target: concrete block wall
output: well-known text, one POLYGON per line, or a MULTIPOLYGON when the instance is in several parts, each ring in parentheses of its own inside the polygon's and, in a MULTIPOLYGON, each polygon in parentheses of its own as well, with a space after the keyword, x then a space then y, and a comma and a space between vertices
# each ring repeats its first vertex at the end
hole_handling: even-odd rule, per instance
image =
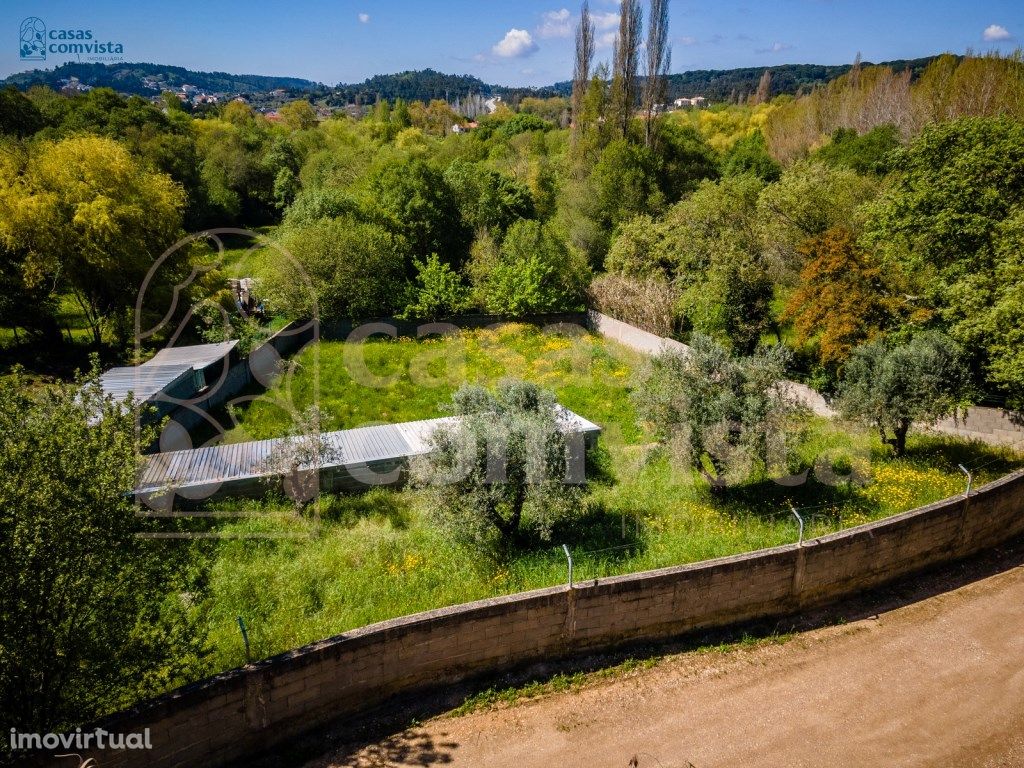
POLYGON ((1019 448, 1024 448, 1024 415, 996 408, 973 406, 964 414, 941 420, 931 428, 937 431, 991 443, 1019 448))
POLYGON ((537 661, 614 648, 630 642, 667 639, 698 630, 790 614, 808 606, 824 604, 926 568, 950 562, 1024 533, 1024 470, 979 489, 968 500, 960 496, 870 524, 806 542, 688 565, 506 596, 408 616, 354 630, 200 682, 98 723, 109 731, 128 733, 150 728, 153 750, 94 754, 101 768, 215 766, 259 752, 342 717, 355 715, 397 696, 441 687, 484 673, 494 673, 537 661))
MULTIPOLYGON (((933 425, 919 425, 921 429, 973 439, 987 443, 1024 449, 1024 415, 996 408, 971 406, 965 414, 941 420, 933 425)), ((588 327, 596 333, 643 353, 655 355, 666 349, 676 351, 685 352, 689 350, 688 346, 676 340, 661 337, 623 322, 591 310, 587 315, 588 327)), ((788 380, 784 385, 787 392, 817 415, 832 419, 836 413, 821 394, 806 385, 788 380)))

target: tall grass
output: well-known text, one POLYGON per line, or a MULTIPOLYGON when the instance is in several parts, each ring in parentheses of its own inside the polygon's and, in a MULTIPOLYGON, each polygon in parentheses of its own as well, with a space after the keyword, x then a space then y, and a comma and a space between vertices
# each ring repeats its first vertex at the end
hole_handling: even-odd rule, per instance
MULTIPOLYGON (((687 471, 680 470, 638 424, 629 398, 631 375, 639 357, 615 344, 590 335, 570 340, 519 325, 499 331, 480 331, 441 341, 372 341, 364 345, 366 369, 388 381, 376 388, 345 363, 343 343, 323 343, 320 350, 320 403, 333 428, 438 416, 460 378, 489 384, 506 375, 527 378, 552 387, 563 404, 604 427, 599 458, 604 472, 593 482, 585 508, 541 542, 506 563, 491 562, 455 547, 428 524, 423 498, 415 492, 377 489, 358 495, 324 497, 317 532, 305 540, 234 538, 221 544, 210 574, 211 639, 215 650, 213 666, 220 670, 245 661, 236 616, 246 620, 254 656, 264 656, 365 624, 421 610, 561 583, 567 578, 563 542, 572 548, 577 581, 702 560, 795 541, 798 531, 789 504, 803 508, 808 538, 876 519, 961 492, 965 482, 956 465, 983 466, 976 477, 979 484, 1021 464, 1017 457, 973 443, 926 436, 912 437, 907 457, 895 461, 877 439, 819 419, 810 420, 799 450, 805 466, 830 455, 860 456, 866 485, 826 485, 812 471, 806 484, 788 487, 769 481, 729 490, 724 497, 715 497, 687 471)), ((299 372, 240 415, 235 440, 282 433, 285 419, 272 402, 290 387, 301 406, 309 403, 312 374, 309 353, 299 357, 299 372)), ((259 509, 277 514, 225 525, 224 532, 234 535, 309 529, 310 523, 293 518, 286 503, 267 501, 259 509)))

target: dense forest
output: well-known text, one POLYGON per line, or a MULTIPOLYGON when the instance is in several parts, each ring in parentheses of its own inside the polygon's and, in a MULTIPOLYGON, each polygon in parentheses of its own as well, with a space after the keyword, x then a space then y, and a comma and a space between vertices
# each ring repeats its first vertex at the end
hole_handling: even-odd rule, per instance
MULTIPOLYGON (((770 96, 772 79, 764 76, 746 104, 650 116, 632 105, 662 98, 638 75, 629 79, 619 63, 582 66, 571 98, 529 98, 484 117, 468 134, 451 131, 467 120, 443 101, 380 100, 367 117, 320 120, 306 100, 287 104, 275 124, 237 101, 198 117, 168 96, 162 108, 103 88, 67 97, 44 87, 2 91, 0 177, 0 256, 5 264, 0 319, 21 341, 62 339, 59 308, 71 302, 80 310, 94 346, 114 358, 124 349, 133 297, 150 261, 182 233, 216 225, 275 226, 274 236, 303 264, 327 317, 438 316, 476 308, 507 315, 596 305, 623 318, 683 338, 700 331, 747 353, 766 340, 782 341, 796 351, 793 374, 830 391, 855 346, 879 336, 903 337, 938 328, 969 348, 978 398, 1024 402, 1019 250, 1023 194, 1024 72, 1019 57, 944 57, 934 60, 916 79, 908 69, 857 64, 845 75, 803 96, 770 96), (103 209, 85 203, 102 192, 103 209)), ((268 261, 256 270, 276 310, 294 316, 310 310, 289 269, 268 261)))
MULTIPOLYGON (((713 103, 729 102, 736 103, 756 93, 767 68, 771 73, 771 89, 769 96, 794 95, 828 83, 850 71, 854 64, 835 65, 785 64, 768 68, 762 67, 739 68, 724 70, 695 70, 672 74, 667 77, 667 93, 669 100, 701 95, 713 103)), ((919 59, 884 62, 877 65, 899 71, 909 69, 914 77, 918 76, 935 57, 928 57, 919 59)), ((572 88, 572 81, 556 83, 551 89, 562 95, 568 95, 572 88)), ((862 66, 875 66, 866 61, 862 66)))

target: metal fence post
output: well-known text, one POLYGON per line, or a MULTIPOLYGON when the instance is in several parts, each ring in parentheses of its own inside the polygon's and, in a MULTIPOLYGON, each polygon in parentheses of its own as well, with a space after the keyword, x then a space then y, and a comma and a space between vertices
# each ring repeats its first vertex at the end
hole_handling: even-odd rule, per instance
POLYGON ((958 464, 958 468, 966 475, 968 480, 966 489, 965 493, 965 497, 969 497, 972 489, 973 479, 972 473, 962 464, 958 464))
POLYGON ((246 661, 248 663, 251 661, 250 646, 246 625, 242 616, 238 616, 237 621, 244 641, 246 661))
POLYGON ((804 533, 804 521, 794 506, 790 503, 790 508, 794 516, 797 520, 799 525, 799 531, 798 546, 802 546, 802 544, 804 533))
POLYGON ((567 545, 563 544, 562 547, 568 562, 568 586, 571 590, 573 587, 573 558, 567 545))

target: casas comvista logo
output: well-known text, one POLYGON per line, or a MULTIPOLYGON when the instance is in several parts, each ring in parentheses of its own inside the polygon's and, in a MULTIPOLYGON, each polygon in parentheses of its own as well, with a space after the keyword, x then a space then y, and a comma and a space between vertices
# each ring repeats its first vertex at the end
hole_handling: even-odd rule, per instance
POLYGON ((20 29, 20 59, 25 60, 46 60, 46 25, 39 17, 28 17, 21 22, 20 29))
POLYGON ((96 37, 92 29, 73 28, 69 29, 57 28, 49 29, 40 17, 28 17, 21 22, 19 32, 19 58, 24 61, 37 60, 47 60, 48 54, 60 57, 73 56, 91 61, 110 61, 121 60, 125 49, 122 43, 96 37))

